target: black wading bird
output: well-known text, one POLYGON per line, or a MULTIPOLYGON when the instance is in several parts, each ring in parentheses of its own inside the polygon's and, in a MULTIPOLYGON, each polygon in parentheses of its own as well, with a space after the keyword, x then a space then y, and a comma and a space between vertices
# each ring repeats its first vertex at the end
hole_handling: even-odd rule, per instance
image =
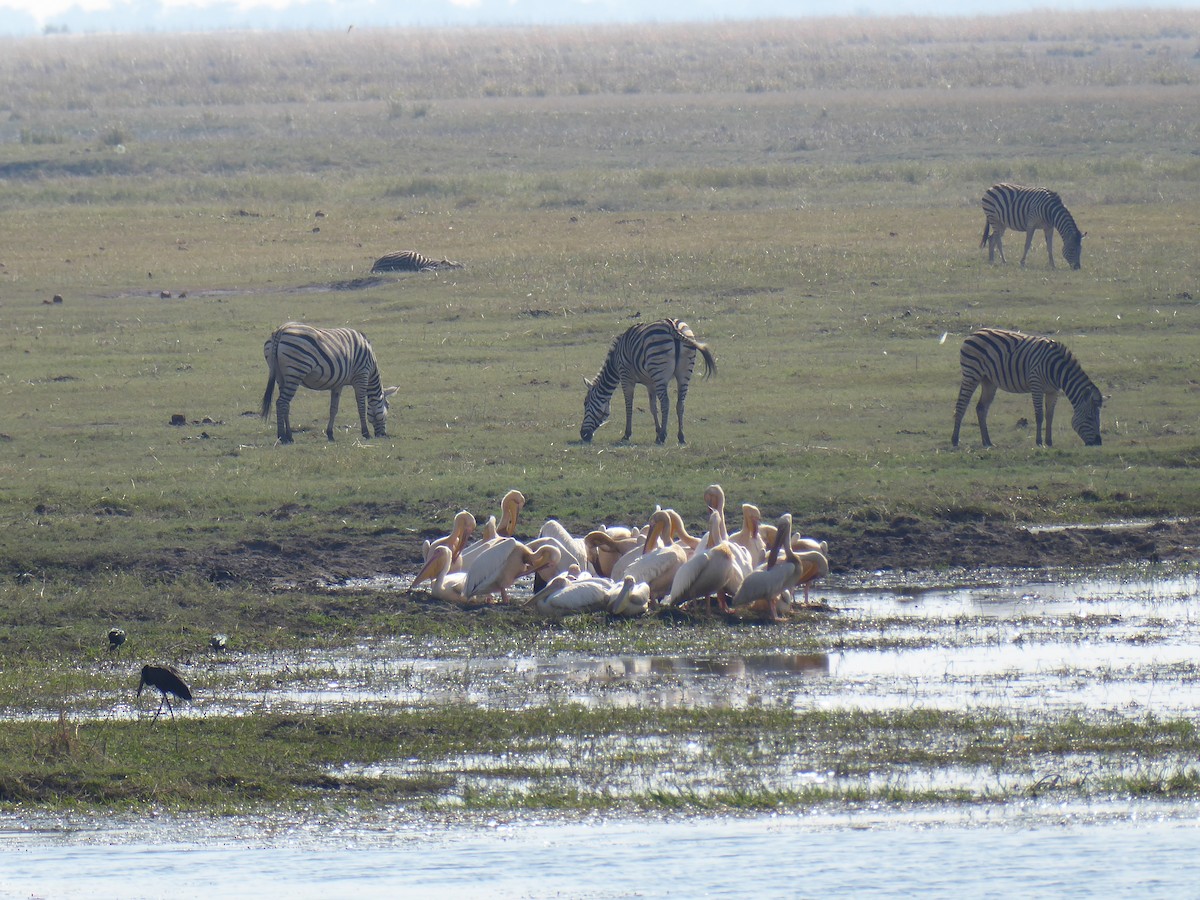
POLYGON ((169 698, 171 694, 179 699, 188 701, 192 700, 192 692, 174 668, 169 666, 144 665, 142 669, 137 694, 139 698, 144 687, 149 686, 159 690, 162 698, 159 706, 152 721, 157 720, 164 702, 165 702, 173 720, 173 708, 169 698))

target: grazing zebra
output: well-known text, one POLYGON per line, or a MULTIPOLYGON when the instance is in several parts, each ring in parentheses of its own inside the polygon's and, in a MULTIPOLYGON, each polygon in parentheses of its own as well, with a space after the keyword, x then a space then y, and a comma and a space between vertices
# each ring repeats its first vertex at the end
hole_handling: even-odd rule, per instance
POLYGON ((464 267, 459 263, 453 262, 447 259, 436 260, 412 250, 405 250, 388 253, 376 260, 371 270, 373 272, 408 271, 425 272, 434 271, 440 268, 458 269, 464 267))
POLYGON ((716 372, 716 361, 708 346, 696 340, 688 324, 669 318, 657 322, 634 325, 615 339, 601 369, 594 379, 584 379, 588 388, 584 403, 584 412, 580 435, 583 442, 590 442, 596 430, 609 419, 611 397, 619 383, 623 389, 626 409, 626 428, 622 440, 628 440, 631 434, 634 393, 637 383, 646 385, 656 430, 656 443, 665 444, 670 405, 668 390, 671 379, 677 380, 678 442, 685 443, 683 424, 685 401, 697 351, 702 355, 705 363, 705 378, 716 372))
POLYGON ((374 353, 367 339, 360 332, 346 328, 321 329, 290 321, 277 329, 265 343, 264 354, 270 373, 260 412, 264 420, 269 417, 272 395, 277 381, 280 388, 276 405, 278 441, 291 444, 290 403, 300 385, 311 389, 331 392, 329 421, 325 432, 330 441, 334 440, 333 427, 343 386, 352 385, 355 393, 363 438, 370 438, 367 423, 368 412, 377 437, 385 436, 388 399, 398 388, 382 388, 374 353))
POLYGON ((1087 446, 1101 446, 1100 423, 1101 395, 1070 351, 1062 344, 1050 338, 999 329, 985 328, 974 333, 964 340, 960 353, 962 380, 955 411, 952 445, 958 445, 961 422, 976 386, 982 385, 977 412, 983 447, 991 446, 986 420, 988 410, 998 388, 1011 392, 1032 394, 1037 427, 1037 445, 1042 446, 1043 397, 1045 401, 1045 446, 1052 446, 1051 430, 1056 400, 1060 392, 1066 395, 1074 410, 1072 425, 1087 446))
POLYGON ((1020 264, 1023 268, 1035 233, 1039 229, 1044 230, 1050 268, 1055 266, 1052 248, 1052 230, 1057 228, 1063 243, 1062 254, 1073 269, 1080 269, 1081 242, 1086 233, 1081 233, 1074 220, 1057 193, 1043 188, 1033 188, 1001 183, 995 185, 984 194, 981 202, 987 218, 980 247, 987 246, 989 251, 989 262, 994 262, 995 252, 999 250, 1001 261, 1006 263, 1002 243, 1002 237, 1006 229, 1026 232, 1026 242, 1020 264))

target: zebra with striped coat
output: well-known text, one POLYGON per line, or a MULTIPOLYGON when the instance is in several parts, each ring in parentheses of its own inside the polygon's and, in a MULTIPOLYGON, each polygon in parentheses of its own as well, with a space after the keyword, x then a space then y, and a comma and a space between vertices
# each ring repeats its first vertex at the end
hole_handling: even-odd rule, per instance
POLYGON ((435 271, 441 268, 458 269, 463 267, 460 263, 454 262, 444 258, 440 260, 433 259, 413 250, 405 250, 388 253, 376 260, 371 270, 372 273, 398 271, 423 272, 435 271))
POLYGON ((705 364, 704 378, 716 373, 716 360, 707 345, 698 341, 687 324, 675 319, 668 318, 656 322, 633 325, 615 339, 600 371, 593 379, 584 379, 587 389, 580 435, 583 442, 590 442, 596 430, 608 420, 612 395, 619 384, 623 388, 626 411, 626 426, 622 441, 628 441, 631 435, 634 393, 638 383, 646 386, 656 431, 656 444, 665 444, 670 408, 668 389, 672 378, 677 382, 678 443, 685 444, 683 424, 686 397, 697 353, 701 354, 705 364))
POLYGON ((279 388, 276 408, 278 441, 285 444, 293 442, 290 418, 290 404, 299 386, 331 393, 329 420, 325 433, 329 441, 334 440, 333 428, 342 389, 349 384, 354 388, 363 438, 370 438, 368 415, 376 437, 385 437, 388 399, 398 388, 382 388, 375 355, 369 342, 360 332, 347 328, 320 329, 301 323, 289 322, 276 329, 264 345, 264 354, 269 370, 269 380, 263 397, 261 414, 265 421, 269 416, 272 397, 277 383, 279 388))
POLYGON ((1051 430, 1056 400, 1059 393, 1064 394, 1073 406, 1072 426, 1087 446, 1101 446, 1100 423, 1102 396, 1070 351, 1062 343, 1046 337, 999 329, 986 328, 977 331, 964 340, 960 353, 962 380, 955 411, 952 444, 958 446, 961 422, 976 387, 982 386, 977 412, 983 447, 992 447, 987 427, 987 413, 998 388, 1010 392, 1032 394, 1037 430, 1037 445, 1042 446, 1043 400, 1045 408, 1045 446, 1052 446, 1051 430))
POLYGON ((1026 242, 1020 264, 1023 268, 1035 234, 1038 229, 1044 230, 1050 269, 1055 267, 1052 246, 1052 231, 1057 230, 1061 236, 1063 256, 1073 269, 1080 269, 1081 242, 1086 233, 1081 232, 1058 194, 1045 188, 1029 187, 1000 183, 987 190, 982 199, 986 222, 981 245, 989 249, 989 262, 993 262, 998 249, 1002 263, 1006 261, 1002 244, 1002 237, 1006 229, 1026 232, 1026 242))

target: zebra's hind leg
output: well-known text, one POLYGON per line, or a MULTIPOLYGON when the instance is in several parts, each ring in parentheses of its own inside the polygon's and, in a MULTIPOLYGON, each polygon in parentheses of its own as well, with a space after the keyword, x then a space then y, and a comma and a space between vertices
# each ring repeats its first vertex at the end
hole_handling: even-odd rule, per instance
POLYGON ((670 402, 668 390, 665 386, 657 393, 657 397, 652 395, 650 399, 651 408, 654 413, 654 419, 656 430, 656 444, 661 445, 665 444, 670 412, 670 402))
POLYGON ((281 396, 278 400, 276 408, 277 424, 277 441, 282 444, 289 444, 293 443, 293 439, 290 424, 290 403, 281 396))
MULTIPOLYGON (((686 387, 682 387, 678 392, 676 404, 676 409, 678 424, 677 438, 680 445, 684 445, 686 442, 684 434, 683 425, 686 395, 686 387)), ((665 430, 665 421, 664 423, 664 432, 665 430)))

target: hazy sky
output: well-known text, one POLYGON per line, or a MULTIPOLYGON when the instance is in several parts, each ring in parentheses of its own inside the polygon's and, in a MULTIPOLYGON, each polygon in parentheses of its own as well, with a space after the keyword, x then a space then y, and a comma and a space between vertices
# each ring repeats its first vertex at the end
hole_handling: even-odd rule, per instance
POLYGON ((151 32, 278 28, 307 29, 463 25, 518 25, 615 22, 655 22, 844 15, 992 15, 1041 9, 1072 10, 1127 8, 1200 8, 1199 0, 953 0, 0 0, 0 35, 27 35, 59 30, 77 34, 96 32, 151 32))

